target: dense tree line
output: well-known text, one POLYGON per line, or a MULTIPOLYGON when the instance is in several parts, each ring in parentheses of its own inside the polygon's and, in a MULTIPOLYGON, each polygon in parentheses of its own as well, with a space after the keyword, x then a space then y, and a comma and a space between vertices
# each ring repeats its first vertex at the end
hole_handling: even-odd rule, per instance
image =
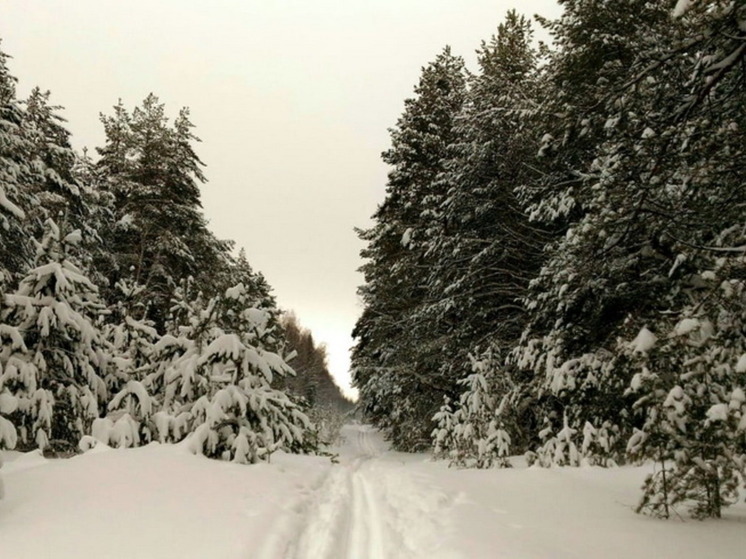
POLYGON ((341 428, 349 420, 354 408, 354 403, 345 397, 329 372, 326 347, 323 343, 318 346, 310 329, 303 328, 294 312, 286 312, 281 315, 280 320, 284 337, 283 344, 287 363, 295 370, 296 375, 287 375, 278 379, 278 387, 304 402, 308 407, 307 414, 317 429, 318 440, 325 444, 332 444, 339 440, 341 428))
POLYGON ((266 280, 250 266, 243 251, 235 256, 232 242, 217 239, 209 229, 200 203, 200 186, 206 179, 194 147, 197 140, 186 108, 171 122, 162 103, 152 94, 131 111, 119 102, 110 114, 101 116, 106 138, 94 159, 71 149, 70 136, 48 93, 35 89, 27 99, 18 99, 5 54, 0 53, 0 449, 41 449, 50 454, 67 455, 102 442, 122 448, 154 441, 175 442, 187 438, 194 452, 247 464, 266 459, 278 448, 296 452, 315 450, 319 442, 316 430, 306 413, 309 404, 288 392, 286 379, 297 374, 285 358, 287 345, 279 311, 266 280))
POLYGON ((346 412, 351 410, 353 403, 344 396, 334 380, 328 368, 327 350, 325 344, 317 345, 310 330, 301 326, 298 318, 293 312, 285 312, 280 318, 285 345, 284 352, 287 362, 295 371, 296 375, 281 378, 284 388, 289 392, 305 399, 312 408, 324 408, 341 412, 346 412))
POLYGON ((507 455, 522 452, 541 465, 615 464, 645 460, 656 461, 655 473, 647 479, 639 511, 667 517, 678 503, 686 503, 695 517, 716 517, 736 498, 746 469, 746 230, 746 153, 746 5, 736 1, 678 2, 563 0, 564 13, 557 21, 538 20, 552 35, 553 47, 535 46, 530 22, 512 11, 478 52, 479 71, 470 74, 448 49, 426 68, 392 133, 392 147, 383 157, 391 167, 386 199, 374 216, 374 226, 359 233, 366 242, 362 298, 366 308, 355 329, 354 376, 367 416, 388 433, 396 447, 413 450, 432 443, 438 455, 465 466, 508 465, 507 455))

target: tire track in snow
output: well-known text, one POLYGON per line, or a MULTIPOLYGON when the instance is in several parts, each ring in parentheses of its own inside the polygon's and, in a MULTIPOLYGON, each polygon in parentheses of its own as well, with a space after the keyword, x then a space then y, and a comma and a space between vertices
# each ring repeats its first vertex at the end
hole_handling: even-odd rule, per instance
POLYGON ((369 431, 361 428, 357 430, 354 440, 354 453, 349 463, 337 466, 317 494, 318 499, 311 507, 308 513, 306 526, 301 532, 291 555, 292 559, 385 559, 383 523, 378 503, 364 473, 366 464, 381 453, 370 440, 369 431))
POLYGON ((384 538, 382 517, 369 484, 366 479, 359 471, 352 475, 353 488, 357 482, 357 500, 353 492, 353 502, 363 503, 364 516, 357 523, 353 523, 353 529, 365 533, 366 541, 364 546, 348 549, 348 559, 363 557, 370 559, 385 559, 383 546, 384 538))
POLYGON ((432 507, 422 508, 421 502, 433 500, 427 491, 400 467, 390 461, 378 462, 384 449, 368 426, 356 426, 347 428, 347 446, 341 450, 340 464, 333 466, 319 487, 307 498, 299 501, 278 523, 265 542, 258 559, 375 559, 434 558, 433 549, 428 544, 424 550, 419 544, 426 544, 437 531, 436 523, 431 516, 437 511, 432 507))

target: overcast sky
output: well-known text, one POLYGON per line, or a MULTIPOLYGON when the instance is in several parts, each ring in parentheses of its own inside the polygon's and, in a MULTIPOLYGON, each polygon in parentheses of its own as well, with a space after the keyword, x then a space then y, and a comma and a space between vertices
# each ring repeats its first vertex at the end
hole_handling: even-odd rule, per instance
POLYGON ((173 117, 181 106, 189 106, 201 144, 196 147, 209 182, 203 186, 203 207, 217 237, 232 239, 245 248, 251 265, 266 275, 281 308, 294 310, 303 324, 328 346, 331 371, 348 394, 350 333, 361 308, 355 289, 361 284, 359 251, 362 247, 352 228, 369 226, 369 218, 383 199, 387 170, 379 154, 389 146, 388 128, 394 125, 423 67, 448 44, 474 68, 474 52, 482 40, 488 39, 507 10, 513 7, 528 15, 558 16, 559 9, 553 0, 119 0, 1 0, 0 5, 0 35, 3 51, 12 56, 10 70, 19 80, 19 96, 25 96, 35 84, 52 91, 52 102, 61 105, 76 148, 101 146, 104 134, 97 115, 109 112, 120 97, 130 110, 153 91, 173 117))

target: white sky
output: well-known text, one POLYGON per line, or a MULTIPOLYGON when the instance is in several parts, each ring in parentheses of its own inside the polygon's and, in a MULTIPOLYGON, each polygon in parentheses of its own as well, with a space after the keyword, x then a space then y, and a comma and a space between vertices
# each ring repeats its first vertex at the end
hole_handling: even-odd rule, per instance
POLYGON ((422 70, 448 43, 474 69, 474 50, 491 36, 507 10, 514 7, 526 14, 559 15, 559 9, 553 0, 131 0, 1 0, 0 5, 0 48, 11 56, 11 73, 19 78, 19 96, 25 96, 35 84, 52 91, 52 102, 62 105, 76 148, 101 146, 104 134, 97 115, 109 112, 120 97, 130 110, 153 91, 174 116, 181 106, 189 106, 201 144, 196 147, 209 181, 203 188, 203 207, 217 237, 232 239, 246 249, 251 266, 265 274, 282 308, 295 310, 302 324, 313 331, 315 339, 328 345, 331 372, 349 395, 349 336, 361 308, 355 289, 361 284, 359 251, 362 247, 352 227, 364 227, 383 198, 387 171, 379 156, 389 145, 387 128, 394 125, 422 70))

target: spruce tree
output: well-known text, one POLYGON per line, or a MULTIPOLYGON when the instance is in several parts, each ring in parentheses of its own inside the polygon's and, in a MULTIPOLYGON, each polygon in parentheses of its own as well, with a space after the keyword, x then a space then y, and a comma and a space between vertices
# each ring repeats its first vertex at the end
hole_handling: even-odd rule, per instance
POLYGON ((44 238, 38 245, 35 267, 29 270, 14 293, 5 296, 0 314, 0 323, 21 332, 23 345, 11 339, 11 354, 20 366, 15 366, 15 397, 19 399, 17 424, 21 432, 20 440, 24 447, 33 445, 56 452, 73 452, 80 438, 86 434, 108 396, 102 374, 107 358, 106 348, 97 324, 98 317, 103 309, 96 288, 75 263, 75 247, 81 241, 78 229, 64 235, 55 222, 48 219, 44 238))
POLYGON ((178 441, 189 436, 189 446, 194 452, 242 463, 251 463, 268 459, 274 451, 280 449, 297 452, 315 450, 316 437, 312 426, 299 405, 285 393, 272 387, 274 377, 294 373, 280 356, 272 350, 279 343, 272 318, 274 310, 253 306, 258 302, 242 283, 228 289, 221 296, 207 299, 200 294, 189 294, 193 283, 187 280, 177 292, 171 312, 170 333, 163 336, 154 346, 155 371, 148 377, 147 386, 156 399, 159 409, 152 417, 155 435, 161 442, 178 441))

